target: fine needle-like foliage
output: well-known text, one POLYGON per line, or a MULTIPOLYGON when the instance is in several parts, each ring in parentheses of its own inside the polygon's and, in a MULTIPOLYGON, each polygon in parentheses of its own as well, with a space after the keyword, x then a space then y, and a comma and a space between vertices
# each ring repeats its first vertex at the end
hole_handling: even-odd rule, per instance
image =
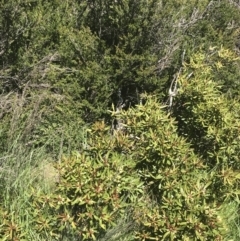
POLYGON ((240 38, 240 6, 238 0, 190 0, 103 0, 99 1, 19 0, 0 1, 0 225, 0 240, 48 240, 52 241, 79 240, 117 241, 184 240, 239 240, 239 190, 240 168, 239 159, 240 151, 239 144, 240 38))

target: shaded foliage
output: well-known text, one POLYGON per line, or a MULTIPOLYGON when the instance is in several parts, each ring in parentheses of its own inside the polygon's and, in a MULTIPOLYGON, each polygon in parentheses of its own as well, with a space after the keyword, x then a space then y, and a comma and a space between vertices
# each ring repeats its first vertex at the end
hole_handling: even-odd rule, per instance
POLYGON ((116 230, 129 211, 131 225, 126 229, 132 240, 222 240, 229 235, 228 219, 221 217, 222 210, 230 201, 239 202, 239 103, 239 7, 237 1, 158 0, 80 1, 13 0, 0 2, 0 131, 0 160, 6 160, 10 152, 14 157, 0 169, 0 177, 5 183, 8 169, 17 170, 15 175, 9 177, 8 187, 0 197, 0 216, 4 221, 0 226, 0 237, 8 240, 29 238, 25 232, 24 215, 28 214, 31 229, 39 238, 51 240, 78 239, 93 240, 97 237, 103 240, 111 234, 110 230, 116 230), (21 162, 16 161, 16 143, 31 153, 41 146, 60 164, 56 166, 60 178, 54 189, 46 193, 33 182, 24 192, 23 206, 28 208, 22 212, 12 204, 14 195, 20 195, 19 184, 24 173, 21 162), (113 120, 121 122, 121 130, 109 130, 113 120), (170 86, 175 85, 178 91, 167 95, 170 86), (63 152, 68 157, 61 159, 63 152), (69 155, 73 149, 76 154, 69 155))

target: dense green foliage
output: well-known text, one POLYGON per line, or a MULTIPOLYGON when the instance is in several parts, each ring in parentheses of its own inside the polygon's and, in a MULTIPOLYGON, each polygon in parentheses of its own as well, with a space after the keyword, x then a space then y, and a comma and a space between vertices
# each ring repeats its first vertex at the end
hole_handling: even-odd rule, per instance
POLYGON ((52 195, 48 195, 38 196, 33 206, 39 211, 36 220, 42 220, 42 222, 37 222, 36 229, 39 231, 43 230, 48 233, 52 232, 56 237, 69 239, 71 236, 85 240, 95 239, 109 227, 114 224, 115 220, 119 219, 126 214, 125 210, 131 210, 128 204, 130 201, 135 203, 137 199, 142 192, 142 185, 133 168, 133 163, 122 156, 111 153, 107 153, 103 156, 99 153, 93 151, 91 155, 89 152, 82 154, 77 154, 68 159, 64 159, 58 168, 60 177, 59 183, 52 195), (123 193, 129 194, 122 197, 123 193))
POLYGON ((239 206, 240 154, 239 141, 240 41, 240 6, 237 0, 190 0, 117 0, 86 1, 34 0, 5 0, 0 3, 0 222, 0 240, 7 240, 165 240, 239 240, 239 206))

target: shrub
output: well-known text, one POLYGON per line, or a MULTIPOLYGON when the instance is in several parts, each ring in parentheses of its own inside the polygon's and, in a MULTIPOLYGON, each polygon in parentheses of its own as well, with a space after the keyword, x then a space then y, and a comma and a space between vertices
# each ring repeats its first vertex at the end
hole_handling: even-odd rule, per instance
POLYGON ((53 193, 49 195, 42 194, 34 198, 36 209, 39 210, 36 222, 36 230, 50 232, 57 237, 66 238, 72 237, 85 240, 93 240, 103 235, 106 230, 113 226, 117 220, 122 218, 126 209, 131 210, 133 204, 137 203, 137 199, 142 192, 142 184, 133 168, 134 164, 130 156, 123 155, 109 152, 102 152, 94 150, 94 147, 76 154, 74 154, 70 157, 63 159, 57 167, 59 171, 59 182, 53 193))

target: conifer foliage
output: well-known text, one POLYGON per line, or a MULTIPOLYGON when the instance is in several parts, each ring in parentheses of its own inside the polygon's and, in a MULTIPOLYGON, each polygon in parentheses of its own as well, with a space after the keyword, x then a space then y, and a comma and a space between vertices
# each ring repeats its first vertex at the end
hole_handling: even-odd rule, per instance
POLYGON ((239 240, 239 231, 235 223, 239 216, 229 217, 238 212, 240 168, 239 159, 239 97, 240 57, 239 53, 240 13, 239 1, 231 0, 190 0, 114 0, 69 1, 49 0, 9 0, 0 2, 0 186, 3 190, 0 196, 0 240, 146 240, 239 240), (35 174, 42 163, 53 159, 54 180, 48 181, 35 174), (226 213, 226 207, 234 207, 235 212, 226 213))

